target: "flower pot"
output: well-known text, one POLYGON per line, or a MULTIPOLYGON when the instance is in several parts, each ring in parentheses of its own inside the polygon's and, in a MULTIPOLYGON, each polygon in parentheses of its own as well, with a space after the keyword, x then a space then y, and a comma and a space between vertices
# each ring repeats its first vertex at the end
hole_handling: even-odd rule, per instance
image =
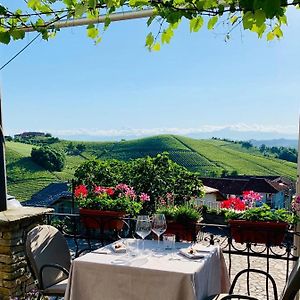
POLYGON ((85 225, 86 228, 91 229, 100 229, 98 228, 105 230, 116 230, 118 231, 122 229, 124 225, 124 223, 122 219, 126 216, 126 212, 118 211, 106 211, 89 209, 83 208, 79 208, 81 222, 85 225))
POLYGON ((241 243, 248 242, 255 243, 259 243, 268 245, 272 245, 276 246, 281 244, 284 238, 285 234, 288 224, 284 222, 260 221, 235 220, 234 220, 229 220, 231 235, 237 243, 241 243))
POLYGON ((213 213, 203 212, 202 217, 203 217, 203 221, 201 222, 208 224, 212 224, 227 225, 227 223, 229 222, 225 221, 225 216, 223 214, 219 214, 213 213))
POLYGON ((187 223, 183 224, 172 220, 167 220, 167 229, 165 233, 170 233, 175 234, 176 238, 176 241, 180 241, 184 240, 189 241, 195 241, 196 239, 198 228, 197 223, 187 223))

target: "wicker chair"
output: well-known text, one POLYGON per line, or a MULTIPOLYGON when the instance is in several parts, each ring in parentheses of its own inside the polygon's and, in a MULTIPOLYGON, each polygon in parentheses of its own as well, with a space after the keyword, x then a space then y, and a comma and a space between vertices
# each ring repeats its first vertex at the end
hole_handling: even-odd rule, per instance
POLYGON ((27 234, 26 245, 26 252, 33 274, 37 281, 39 293, 38 299, 45 295, 46 296, 52 296, 63 297, 66 289, 71 263, 71 257, 67 243, 63 235, 56 228, 49 225, 40 225, 35 227, 27 234))

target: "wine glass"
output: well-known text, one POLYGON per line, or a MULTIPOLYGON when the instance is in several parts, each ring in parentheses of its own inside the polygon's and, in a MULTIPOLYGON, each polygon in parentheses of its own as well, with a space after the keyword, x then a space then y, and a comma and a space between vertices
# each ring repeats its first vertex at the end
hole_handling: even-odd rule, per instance
POLYGON ((137 217, 136 226, 135 230, 136 234, 142 238, 143 242, 143 251, 144 249, 144 241, 145 237, 149 235, 151 232, 151 222, 149 216, 145 215, 141 215, 137 217))
POLYGON ((160 236, 165 232, 167 228, 166 219, 164 214, 155 214, 153 215, 152 224, 152 231, 157 235, 158 239, 158 249, 159 251, 160 243, 160 236))

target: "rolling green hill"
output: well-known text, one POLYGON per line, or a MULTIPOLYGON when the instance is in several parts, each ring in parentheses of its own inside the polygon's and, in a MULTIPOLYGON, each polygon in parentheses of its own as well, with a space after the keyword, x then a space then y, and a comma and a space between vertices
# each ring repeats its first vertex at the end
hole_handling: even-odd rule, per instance
MULTIPOLYGON (((51 182, 65 180, 72 178, 74 171, 78 165, 86 159, 92 158, 107 159, 113 158, 126 161, 148 155, 153 156, 165 151, 169 152, 171 159, 181 165, 192 171, 198 172, 202 176, 220 176, 223 170, 230 172, 235 171, 241 175, 279 175, 291 178, 296 180, 296 164, 273 158, 265 157, 255 148, 244 149, 241 145, 236 143, 218 140, 198 140, 181 136, 165 135, 127 141, 113 142, 71 142, 75 145, 80 143, 85 145, 86 149, 79 155, 73 156, 67 155, 66 166, 62 172, 50 172, 43 169, 31 161, 30 156, 32 146, 22 143, 10 142, 6 142, 8 186, 8 192, 20 199, 28 199, 33 194, 51 182)), ((69 141, 61 141, 50 146, 58 148, 65 149, 69 141)))

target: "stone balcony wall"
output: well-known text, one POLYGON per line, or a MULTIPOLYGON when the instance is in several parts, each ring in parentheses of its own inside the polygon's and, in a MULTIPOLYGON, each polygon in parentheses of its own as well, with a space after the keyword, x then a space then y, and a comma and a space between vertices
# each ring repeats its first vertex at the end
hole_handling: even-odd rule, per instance
POLYGON ((26 291, 30 290, 34 285, 34 281, 31 274, 26 257, 25 248, 25 243, 27 232, 29 231, 38 224, 42 224, 46 213, 52 211, 52 209, 25 207, 14 209, 10 209, 4 212, 0 212, 0 300, 4 300, 16 297, 20 297, 24 295, 26 291))

